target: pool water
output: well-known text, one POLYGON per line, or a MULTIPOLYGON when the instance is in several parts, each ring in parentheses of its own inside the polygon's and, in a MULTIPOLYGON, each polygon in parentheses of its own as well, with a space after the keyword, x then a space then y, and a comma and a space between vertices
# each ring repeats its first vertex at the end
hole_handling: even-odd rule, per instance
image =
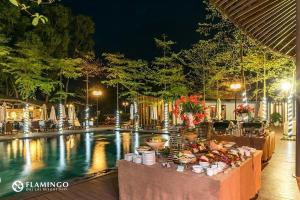
POLYGON ((134 152, 136 147, 146 139, 150 134, 144 134, 124 132, 125 133, 115 132, 105 132, 99 133, 95 133, 86 133, 70 135, 60 135, 55 137, 47 138, 16 140, 0 142, 0 197, 8 196, 14 194, 12 187, 12 183, 16 180, 37 182, 42 181, 63 181, 112 168, 114 168, 117 160, 122 159, 125 153, 134 152))

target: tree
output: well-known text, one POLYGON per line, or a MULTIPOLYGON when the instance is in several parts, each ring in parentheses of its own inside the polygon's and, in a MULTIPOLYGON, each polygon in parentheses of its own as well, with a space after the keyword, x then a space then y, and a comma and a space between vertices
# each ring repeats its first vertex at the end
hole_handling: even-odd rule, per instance
POLYGON ((201 40, 194 44, 191 49, 186 50, 182 51, 180 55, 183 57, 183 61, 187 68, 190 68, 189 74, 187 76, 188 81, 189 85, 189 88, 192 88, 192 91, 197 92, 201 92, 199 88, 202 88, 202 91, 204 102, 206 98, 207 83, 209 78, 207 76, 209 72, 207 71, 212 69, 212 64, 210 61, 216 50, 217 46, 214 42, 215 41, 207 40, 201 40), (202 81, 199 81, 199 77, 201 77, 202 81))
POLYGON ((27 101, 30 98, 35 98, 35 93, 38 89, 45 93, 50 93, 54 88, 54 82, 51 80, 44 77, 44 73, 49 67, 45 62, 43 58, 43 54, 37 48, 31 47, 25 43, 19 43, 15 50, 13 51, 13 55, 10 55, 7 59, 7 64, 3 70, 3 71, 13 75, 15 79, 15 82, 19 91, 21 98, 27 101))
POLYGON ((108 85, 115 87, 122 87, 123 91, 121 92, 121 96, 124 96, 132 100, 136 101, 139 94, 143 94, 148 88, 145 79, 147 75, 147 63, 142 60, 135 60, 126 58, 123 54, 104 53, 103 55, 105 64, 104 70, 107 75, 107 80, 102 82, 108 85))
MULTIPOLYGON (((49 21, 47 17, 36 12, 34 13, 30 10, 30 6, 27 4, 23 3, 22 4, 20 0, 9 0, 9 2, 13 5, 17 7, 22 11, 23 11, 32 18, 32 25, 37 26, 39 23, 40 22, 44 24, 49 21)), ((50 4, 54 2, 54 0, 49 0, 45 1, 41 0, 31 0, 31 5, 38 6, 42 4, 50 4)))
POLYGON ((24 133, 27 134, 29 133, 29 107, 28 102, 29 98, 35 98, 35 93, 38 89, 42 92, 48 94, 54 89, 54 85, 53 81, 44 77, 43 74, 48 67, 45 63, 42 52, 37 49, 39 48, 31 48, 31 45, 24 43, 19 43, 16 49, 7 59, 7 66, 2 70, 7 73, 12 74, 15 79, 15 83, 22 99, 26 100, 24 115, 24 133))
POLYGON ((251 92, 252 90, 252 97, 257 102, 261 100, 259 97, 266 97, 267 93, 270 98, 278 100, 283 98, 283 94, 279 90, 281 81, 286 79, 290 79, 293 75, 295 67, 294 62, 290 59, 268 50, 255 45, 248 51, 244 58, 245 64, 245 73, 247 73, 248 81, 249 85, 252 85, 251 92))
POLYGON ((178 55, 172 51, 172 47, 175 43, 170 40, 166 40, 167 36, 162 34, 162 39, 155 38, 155 42, 157 47, 162 51, 162 55, 158 57, 155 57, 152 63, 152 67, 153 69, 149 71, 148 77, 150 81, 154 86, 152 92, 153 95, 158 96, 162 98, 166 101, 173 99, 179 96, 187 93, 187 90, 185 82, 185 77, 183 71, 183 67, 180 62, 180 59, 178 55))
POLYGON ((155 38, 155 42, 158 49, 161 50, 161 56, 155 57, 152 63, 152 70, 150 70, 149 78, 151 83, 154 84, 154 90, 152 90, 152 94, 159 97, 163 98, 164 102, 164 126, 163 130, 168 133, 169 121, 169 101, 173 100, 178 96, 187 94, 186 80, 184 75, 183 66, 181 65, 179 55, 172 51, 172 47, 175 43, 171 40, 167 40, 167 36, 162 34, 162 39, 155 38))
POLYGON ((83 56, 82 57, 81 72, 84 77, 85 77, 86 91, 86 104, 88 107, 89 103, 89 82, 90 78, 94 77, 100 73, 101 68, 100 60, 96 58, 93 52, 90 53, 83 56))
POLYGON ((82 75, 80 65, 83 61, 79 58, 74 59, 70 58, 60 58, 62 59, 54 58, 50 58, 47 60, 48 64, 52 67, 52 71, 54 75, 52 78, 55 81, 59 82, 58 86, 59 86, 58 90, 54 96, 51 100, 52 101, 59 101, 64 100, 66 105, 68 96, 74 96, 74 94, 69 92, 69 80, 72 79, 76 79, 80 77, 82 75), (65 84, 63 82, 64 79, 66 79, 65 84), (64 88, 65 90, 62 89, 64 88))
POLYGON ((119 86, 123 89, 121 96, 125 96, 133 101, 134 107, 134 127, 136 131, 139 129, 138 101, 138 95, 146 91, 148 88, 145 81, 147 68, 147 62, 140 60, 134 60, 126 58, 124 55, 117 53, 118 54, 105 53, 103 54, 105 65, 104 69, 107 74, 107 80, 102 82, 106 84, 117 88, 117 117, 118 119, 119 107, 119 86))

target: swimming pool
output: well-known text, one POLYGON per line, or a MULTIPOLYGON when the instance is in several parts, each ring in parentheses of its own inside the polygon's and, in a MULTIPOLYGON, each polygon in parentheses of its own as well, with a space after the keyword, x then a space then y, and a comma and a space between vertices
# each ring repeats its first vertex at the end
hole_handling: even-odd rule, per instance
POLYGON ((115 167, 117 160, 122 159, 124 154, 130 152, 134 152, 136 147, 144 141, 145 137, 149 137, 149 134, 145 134, 124 132, 111 132, 87 133, 68 135, 60 135, 50 138, 26 139, 17 139, 10 141, 0 142, 0 197, 8 196, 14 193, 11 187, 14 180, 29 181, 60 181, 67 180, 115 167))

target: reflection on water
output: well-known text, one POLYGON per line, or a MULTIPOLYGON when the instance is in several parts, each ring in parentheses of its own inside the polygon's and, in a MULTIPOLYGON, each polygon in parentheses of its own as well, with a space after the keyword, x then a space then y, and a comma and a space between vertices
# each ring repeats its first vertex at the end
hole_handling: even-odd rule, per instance
POLYGON ((126 132, 122 134, 123 151, 124 153, 125 154, 130 152, 130 140, 131 136, 130 138, 130 133, 126 132))
POLYGON ((134 149, 131 151, 137 154, 138 152, 137 153, 137 149, 140 145, 139 144, 139 133, 138 132, 134 132, 134 141, 133 139, 134 143, 134 146, 133 144, 134 149))
POLYGON ((106 145, 109 143, 105 141, 96 141, 96 143, 94 147, 93 156, 93 158, 91 166, 89 170, 89 173, 93 173, 97 172, 102 171, 108 168, 107 165, 105 150, 105 145, 106 145))
POLYGON ((119 131, 115 131, 115 135, 116 139, 115 138, 116 148, 116 160, 120 160, 121 158, 121 144, 120 133, 119 131))
POLYGON ((90 133, 86 133, 85 136, 85 155, 86 169, 89 169, 91 156, 91 142, 90 133))
POLYGON ((143 142, 146 136, 135 133, 105 132, 107 133, 91 133, 71 135, 61 135, 51 138, 29 139, 0 142, 0 175, 1 179, 0 190, 0 197, 11 193, 11 184, 16 180, 39 181, 60 181, 82 176, 92 173, 115 167, 116 161, 122 159, 125 153, 134 152, 136 147, 143 142))
POLYGON ((58 137, 59 141, 59 161, 58 170, 60 171, 64 170, 66 166, 65 157, 65 144, 64 137, 63 135, 59 135, 58 137))

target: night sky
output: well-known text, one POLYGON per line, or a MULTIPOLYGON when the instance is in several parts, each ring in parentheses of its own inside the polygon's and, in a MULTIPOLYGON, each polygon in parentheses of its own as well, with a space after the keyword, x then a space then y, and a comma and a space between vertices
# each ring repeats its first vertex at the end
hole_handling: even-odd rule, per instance
POLYGON ((170 39, 177 42, 176 49, 187 48, 193 43, 199 40, 199 35, 195 31, 197 28, 197 23, 204 20, 205 16, 205 9, 202 0, 62 0, 61 2, 71 8, 74 14, 82 14, 91 16, 95 22, 96 28, 95 40, 96 44, 95 49, 98 56, 103 52, 117 52, 124 53, 127 57, 136 58, 140 58, 150 60, 158 53, 154 44, 153 38, 158 37, 164 33, 168 35, 170 39))
MULTIPOLYGON (((205 9, 202 0, 61 0, 60 2, 71 8, 74 14, 84 14, 92 17, 95 23, 96 31, 94 40, 96 44, 95 49, 98 56, 105 52, 119 52, 124 54, 130 58, 139 58, 151 61, 159 52, 155 46, 153 38, 161 36, 164 32, 171 40, 176 41, 175 50, 179 50, 183 48, 188 48, 200 39, 200 35, 196 32, 197 24, 205 19, 205 9)), ((115 111, 116 91, 112 88, 107 88, 104 85, 100 84, 104 94, 100 102, 100 108, 102 113, 112 113, 115 111)), ((99 80, 92 80, 91 85, 99 85, 99 80)), ((95 103, 95 99, 91 97, 91 103, 95 103)))

